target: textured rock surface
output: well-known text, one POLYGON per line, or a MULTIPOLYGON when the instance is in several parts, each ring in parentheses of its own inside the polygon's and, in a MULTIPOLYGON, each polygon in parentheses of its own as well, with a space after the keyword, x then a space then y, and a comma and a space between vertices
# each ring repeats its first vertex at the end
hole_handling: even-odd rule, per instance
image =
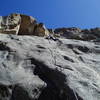
POLYGON ((92 42, 68 39, 60 39, 57 41, 49 40, 42 38, 44 37, 30 36, 18 36, 14 35, 0 34, 0 100, 100 100, 100 43, 98 42, 92 42))
POLYGON ((50 30, 51 33, 55 33, 55 36, 66 38, 71 39, 81 40, 88 41, 94 40, 95 41, 100 41, 100 28, 86 29, 82 29, 73 27, 71 28, 59 28, 55 29, 52 31, 50 30))
POLYGON ((44 36, 48 36, 49 32, 46 28, 43 23, 38 23, 34 17, 33 19, 33 17, 21 14, 18 14, 14 13, 16 14, 11 14, 7 16, 1 16, 0 19, 0 33, 12 34, 25 35, 31 35, 44 36), (38 32, 37 30, 38 28, 38 32))
POLYGON ((36 19, 31 16, 20 14, 15 13, 11 14, 7 16, 1 16, 0 19, 0 33, 5 34, 13 34, 24 35, 28 35, 43 36, 41 37, 45 36, 49 36, 49 34, 52 38, 52 36, 54 37, 58 37, 70 39, 82 40, 87 41, 100 41, 100 28, 88 29, 82 29, 73 27, 69 28, 63 28, 51 29, 47 29, 43 23, 38 23, 36 19))

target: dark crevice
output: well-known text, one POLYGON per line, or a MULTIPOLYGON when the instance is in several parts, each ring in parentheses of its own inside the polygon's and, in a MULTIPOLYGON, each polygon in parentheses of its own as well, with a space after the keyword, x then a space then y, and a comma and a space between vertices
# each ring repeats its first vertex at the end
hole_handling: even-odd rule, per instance
POLYGON ((77 48, 81 51, 85 53, 88 53, 89 52, 89 48, 84 46, 77 46, 77 48))
POLYGON ((78 51, 73 49, 73 52, 78 55, 80 54, 78 51))
POLYGON ((85 63, 84 58, 83 60, 82 56, 79 56, 79 60, 80 60, 85 63))
POLYGON ((40 49, 46 49, 46 48, 40 45, 35 45, 40 49))
POLYGON ((67 47, 71 49, 73 49, 74 48, 72 44, 67 44, 67 47))
POLYGON ((7 43, 0 41, 0 51, 11 51, 9 47, 8 48, 7 43))
POLYGON ((70 58, 67 56, 63 56, 65 60, 67 60, 73 63, 74 61, 70 58))
MULTIPOLYGON (((65 75, 56 69, 55 70, 51 69, 46 65, 42 62, 37 60, 38 59, 30 58, 32 64, 34 64, 36 66, 34 70, 34 74, 39 76, 41 80, 42 79, 47 85, 47 86, 42 92, 38 99, 39 100, 77 100, 73 91, 68 85, 67 87, 66 77, 65 75)), ((77 94, 76 94, 78 98, 78 100, 82 100, 77 94)))
POLYGON ((77 45, 67 44, 67 47, 70 49, 74 50, 74 51, 77 55, 77 52, 73 49, 76 48, 81 51, 85 53, 91 52, 90 51, 90 49, 88 47, 84 46, 77 45))

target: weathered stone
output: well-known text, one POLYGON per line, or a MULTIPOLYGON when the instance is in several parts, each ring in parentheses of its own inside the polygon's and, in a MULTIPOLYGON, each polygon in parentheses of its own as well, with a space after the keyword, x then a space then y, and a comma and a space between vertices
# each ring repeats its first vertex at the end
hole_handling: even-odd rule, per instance
POLYGON ((88 29, 82 29, 84 30, 77 28, 73 27, 75 28, 71 27, 73 28, 58 28, 54 30, 54 34, 60 37, 71 39, 82 40, 86 41, 97 40, 99 37, 100 39, 100 33, 99 35, 100 31, 100 28, 88 29))
POLYGON ((49 40, 42 38, 44 37, 30 36, 20 36, 4 34, 0 34, 0 100, 100 100, 100 76, 99 78, 100 70, 99 66, 100 64, 100 45, 98 41, 98 43, 79 40, 65 39, 61 38, 57 41, 49 40))
POLYGON ((34 34, 38 36, 49 36, 49 32, 46 28, 43 23, 40 23, 36 25, 35 26, 33 35, 34 34))
POLYGON ((5 17, 5 16, 0 18, 0 33, 6 34, 10 34, 23 35, 31 35, 44 36, 48 36, 49 34, 48 28, 47 30, 45 26, 43 23, 37 23, 36 19, 30 16, 25 15, 21 14, 18 14, 14 13, 16 14, 11 14, 5 17))
POLYGON ((33 17, 25 15, 19 15, 21 16, 21 20, 20 27, 18 34, 21 35, 30 35, 34 34, 34 28, 37 22, 36 23, 36 19, 33 18, 33 17))
POLYGON ((11 14, 9 15, 5 17, 5 16, 0 18, 0 33, 9 34, 18 34, 19 29, 20 25, 20 21, 21 19, 20 14, 11 14))
POLYGON ((88 29, 83 29, 83 30, 74 27, 70 28, 47 29, 43 23, 38 23, 35 19, 35 18, 25 15, 19 14, 11 14, 8 16, 0 17, 0 73, 0 100, 100 100, 100 33, 100 28, 88 29), (47 38, 43 38, 43 36, 48 36, 47 38), (16 34, 18 35, 13 35, 16 34), (26 36, 21 36, 24 35, 26 36), (36 37, 39 36, 41 37, 36 37))

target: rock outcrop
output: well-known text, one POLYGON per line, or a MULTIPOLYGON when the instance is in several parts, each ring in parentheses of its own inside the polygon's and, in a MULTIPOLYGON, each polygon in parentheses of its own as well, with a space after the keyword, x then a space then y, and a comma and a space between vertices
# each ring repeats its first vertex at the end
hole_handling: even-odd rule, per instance
POLYGON ((70 39, 74 39, 79 40, 89 41, 93 40, 96 41, 94 40, 98 41, 100 38, 100 28, 88 29, 82 29, 74 27, 70 28, 61 28, 53 29, 55 30, 49 29, 49 30, 51 34, 54 34, 54 36, 59 37, 70 39))
POLYGON ((20 36, 5 34, 0 34, 0 100, 100 100, 100 47, 100 43, 98 42, 92 42, 79 40, 67 39, 61 39, 60 37, 59 41, 55 41, 42 38, 44 37, 30 36, 20 36))
POLYGON ((63 28, 51 29, 47 29, 43 23, 38 23, 36 19, 31 16, 29 16, 21 14, 20 14, 15 13, 11 14, 7 16, 1 16, 0 19, 0 33, 5 34, 9 34, 24 35, 28 35, 43 36, 41 37, 46 36, 51 36, 57 38, 61 37, 60 38, 74 39, 78 40, 91 41, 100 41, 99 39, 100 37, 100 28, 88 29, 82 29, 73 27, 71 28, 63 28))
POLYGON ((19 14, 13 13, 15 14, 11 14, 7 16, 2 17, 1 15, 0 20, 0 33, 6 34, 10 34, 25 35, 31 35, 44 36, 48 36, 49 34, 48 28, 47 30, 45 26, 43 23, 38 23, 34 17, 33 19, 33 17, 21 14, 19 14), (37 30, 38 28, 38 32, 37 30))

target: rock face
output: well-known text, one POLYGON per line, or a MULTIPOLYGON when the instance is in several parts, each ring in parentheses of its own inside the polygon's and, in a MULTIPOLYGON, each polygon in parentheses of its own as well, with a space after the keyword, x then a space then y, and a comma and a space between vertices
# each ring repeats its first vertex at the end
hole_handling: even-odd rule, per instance
POLYGON ((55 33, 55 37, 56 36, 69 39, 83 40, 85 41, 98 40, 100 39, 100 28, 88 29, 83 29, 83 30, 79 28, 71 27, 73 28, 58 28, 53 30, 53 32, 50 30, 51 34, 54 32, 55 33))
POLYGON ((0 20, 0 33, 13 34, 18 34, 20 24, 20 20, 21 18, 19 14, 13 14, 6 16, 2 17, 1 15, 0 20))
POLYGON ((32 36, 20 36, 5 34, 0 34, 0 100, 100 100, 100 43, 98 42, 86 41, 70 39, 65 39, 61 38, 57 41, 49 40, 42 37, 32 36))
POLYGON ((29 16, 21 14, 20 14, 15 13, 11 14, 7 16, 1 16, 0 19, 0 33, 5 34, 11 34, 24 35, 28 35, 43 36, 41 37, 46 36, 51 36, 56 38, 56 37, 71 39, 81 40, 88 41, 100 41, 100 28, 88 29, 83 29, 83 30, 79 28, 74 27, 70 28, 63 28, 51 29, 47 29, 43 23, 38 23, 36 19, 31 16, 29 16))
POLYGON ((71 28, 66 28, 48 29, 45 27, 43 23, 38 23, 35 18, 26 15, 20 14, 18 14, 14 13, 16 14, 11 14, 7 16, 1 17, 0 18, 0 100, 100 100, 100 28, 88 29, 83 29, 73 27, 71 28), (47 36, 46 38, 43 36, 47 36))
POLYGON ((24 15, 20 15, 21 17, 20 27, 19 32, 18 34, 21 35, 23 35, 24 32, 24 35, 28 35, 26 34, 31 35, 32 35, 34 31, 34 28, 37 22, 36 19, 30 16, 24 15))
POLYGON ((43 23, 41 26, 41 23, 37 23, 36 19, 30 16, 25 15, 21 14, 18 14, 14 13, 16 14, 11 14, 7 16, 3 16, 3 18, 1 15, 0 20, 0 33, 6 34, 4 33, 8 34, 12 34, 23 35, 31 35, 44 36, 48 36, 49 34, 49 32, 44 25, 43 23), (38 28, 38 32, 37 30, 38 28))

